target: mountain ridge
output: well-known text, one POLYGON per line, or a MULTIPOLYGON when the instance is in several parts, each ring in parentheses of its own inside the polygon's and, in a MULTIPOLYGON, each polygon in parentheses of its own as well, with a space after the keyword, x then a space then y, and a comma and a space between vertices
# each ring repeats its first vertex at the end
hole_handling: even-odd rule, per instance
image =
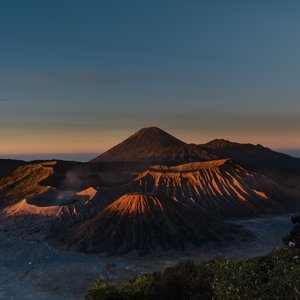
POLYGON ((233 142, 223 139, 214 139, 204 144, 186 143, 180 140, 157 127, 147 127, 141 129, 120 143, 91 160, 90 162, 135 162, 168 163, 181 163, 191 161, 204 161, 216 159, 232 158, 238 163, 249 167, 251 163, 256 167, 262 168, 270 164, 266 163, 269 161, 281 167, 285 164, 294 164, 300 168, 300 159, 289 155, 274 151, 259 144, 241 143, 233 142))

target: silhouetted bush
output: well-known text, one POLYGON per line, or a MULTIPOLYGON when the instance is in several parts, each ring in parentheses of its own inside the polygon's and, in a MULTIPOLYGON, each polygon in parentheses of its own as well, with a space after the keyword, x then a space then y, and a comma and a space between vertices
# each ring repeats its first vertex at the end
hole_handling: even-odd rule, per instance
POLYGON ((283 250, 277 250, 265 256, 251 259, 247 259, 237 262, 227 259, 219 260, 215 265, 215 272, 213 282, 214 298, 217 299, 289 299, 300 299, 300 262, 299 258, 300 250, 281 249, 283 250))
POLYGON ((293 216, 291 219, 294 225, 293 228, 289 234, 285 237, 283 239, 286 245, 292 248, 300 248, 300 215, 296 216, 293 216))
POLYGON ((300 299, 300 250, 285 248, 286 249, 277 250, 265 256, 251 259, 246 259, 236 262, 227 258, 218 258, 208 261, 199 263, 195 263, 191 261, 184 261, 180 262, 173 267, 168 268, 163 272, 157 272, 139 276, 134 279, 121 284, 106 283, 100 280, 89 290, 86 299, 89 300, 113 300, 117 299, 132 300, 139 300, 143 299, 152 300, 182 300, 219 299, 225 300, 244 299, 300 299))

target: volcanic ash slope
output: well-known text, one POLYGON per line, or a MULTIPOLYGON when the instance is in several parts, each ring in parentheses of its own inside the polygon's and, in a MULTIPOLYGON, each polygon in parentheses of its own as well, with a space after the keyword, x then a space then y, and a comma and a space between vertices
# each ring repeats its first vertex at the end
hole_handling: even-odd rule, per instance
POLYGON ((160 195, 137 193, 125 194, 92 219, 80 225, 74 226, 55 236, 55 240, 62 246, 66 246, 87 253, 103 253, 115 255, 120 254, 131 253, 146 254, 155 251, 177 249, 181 250, 190 245, 199 246, 210 241, 219 243, 224 239, 233 239, 236 235, 241 233, 239 228, 219 223, 201 215, 191 209, 180 203, 160 195))
POLYGON ((225 160, 218 160, 206 162, 196 162, 172 167, 159 165, 150 168, 144 172, 138 174, 136 179, 133 182, 120 186, 104 188, 100 188, 96 199, 100 202, 110 204, 124 194, 135 192, 142 192, 158 194, 163 194, 170 198, 188 206, 195 207, 209 214, 218 215, 224 217, 248 217, 269 214, 287 213, 299 206, 300 195, 297 191, 282 186, 262 175, 248 171, 233 162, 229 159, 225 160))

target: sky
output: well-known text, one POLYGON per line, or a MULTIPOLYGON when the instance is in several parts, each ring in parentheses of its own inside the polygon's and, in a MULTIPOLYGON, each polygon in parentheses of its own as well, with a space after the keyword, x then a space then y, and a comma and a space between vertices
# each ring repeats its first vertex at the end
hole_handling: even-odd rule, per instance
POLYGON ((141 128, 148 126, 157 126, 187 142, 204 143, 215 138, 223 138, 238 142, 258 143, 286 153, 300 153, 300 17, 300 1, 281 1, 230 1, 176 1, 104 0, 100 1, 38 0, 1 0, 0 8, 0 157, 35 156, 55 156, 70 155, 74 158, 103 152, 141 128))

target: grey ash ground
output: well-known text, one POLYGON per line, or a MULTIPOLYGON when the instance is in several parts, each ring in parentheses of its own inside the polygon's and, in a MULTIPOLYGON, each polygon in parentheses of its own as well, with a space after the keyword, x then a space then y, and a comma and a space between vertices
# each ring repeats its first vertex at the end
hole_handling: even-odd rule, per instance
POLYGON ((183 254, 179 252, 155 256, 149 256, 142 258, 136 258, 128 256, 118 257, 111 257, 88 255, 77 252, 59 250, 51 247, 44 239, 48 226, 43 227, 44 223, 38 228, 31 228, 32 220, 28 219, 26 225, 22 219, 23 226, 17 226, 20 221, 1 217, 0 230, 0 299, 23 300, 31 299, 52 300, 60 300, 83 299, 87 289, 92 285, 98 276, 111 281, 122 281, 142 273, 158 270, 174 264, 179 260, 187 258, 199 260, 221 255, 240 258, 246 255, 253 256, 265 254, 274 248, 282 245, 281 239, 291 228, 290 215, 281 215, 233 221, 254 232, 254 238, 245 242, 223 247, 201 248, 192 251, 188 254, 183 254))

